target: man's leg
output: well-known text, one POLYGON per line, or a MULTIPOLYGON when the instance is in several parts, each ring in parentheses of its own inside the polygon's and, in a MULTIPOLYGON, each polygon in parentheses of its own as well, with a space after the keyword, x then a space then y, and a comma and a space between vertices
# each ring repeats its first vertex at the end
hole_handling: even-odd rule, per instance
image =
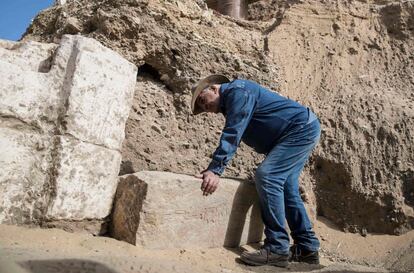
POLYGON ((298 246, 302 250, 307 252, 311 252, 318 251, 319 247, 319 240, 317 239, 313 230, 305 208, 299 192, 298 180, 301 170, 289 176, 285 184, 284 198, 285 204, 285 211, 286 217, 289 227, 291 231, 291 235, 294 241, 294 244, 298 246))
POLYGON ((264 247, 256 251, 242 253, 241 260, 250 265, 264 265, 266 264, 284 267, 288 266, 289 249, 289 236, 284 226, 285 220, 284 195, 284 184, 289 174, 290 167, 285 160, 289 153, 282 147, 276 146, 267 156, 257 169, 255 178, 257 191, 259 196, 261 212, 262 217, 265 227, 265 242, 264 247))
POLYGON ((256 187, 259 196, 262 219, 265 226, 265 235, 264 246, 270 250, 271 252, 284 255, 289 253, 289 236, 285 228, 284 186, 285 182, 288 176, 284 168, 278 168, 283 165, 277 163, 283 163, 285 153, 282 149, 274 148, 271 152, 257 169, 255 177, 256 187))
POLYGON ((320 126, 318 121, 306 125, 305 129, 298 133, 296 137, 303 140, 301 141, 296 141, 295 144, 302 142, 304 146, 303 153, 291 175, 287 179, 286 183, 284 185, 284 197, 286 218, 288 222, 294 242, 293 252, 296 257, 292 257, 293 260, 311 263, 319 263, 319 257, 318 252, 320 244, 314 232, 299 192, 299 176, 311 153, 314 147, 318 143, 320 134, 320 126))
MULTIPOLYGON (((256 186, 261 205, 262 218, 265 225, 265 234, 266 238, 264 247, 270 250, 270 252, 282 255, 288 254, 289 248, 289 238, 284 226, 285 218, 285 185, 288 179, 292 175, 299 175, 310 153, 317 142, 320 132, 319 121, 314 121, 296 132, 291 134, 273 148, 258 168, 256 172, 256 186)), ((298 187, 288 187, 292 192, 297 190, 297 195, 299 195, 298 187)), ((306 211, 301 211, 302 215, 306 215, 306 211)), ((289 198, 292 195, 288 194, 289 198)))

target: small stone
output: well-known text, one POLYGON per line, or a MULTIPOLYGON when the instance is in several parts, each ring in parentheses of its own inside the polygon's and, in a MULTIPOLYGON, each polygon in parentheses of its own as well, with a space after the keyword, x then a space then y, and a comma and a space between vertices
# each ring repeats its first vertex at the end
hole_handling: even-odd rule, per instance
POLYGON ((367 230, 364 226, 362 229, 361 227, 361 233, 360 231, 361 236, 366 237, 367 235, 367 230))
POLYGON ((162 134, 160 133, 162 133, 162 129, 156 125, 155 124, 151 126, 151 130, 152 129, 158 133, 162 134))
POLYGON ((82 26, 78 19, 77 19, 73 17, 69 17, 66 21, 64 26, 63 28, 63 32, 66 34, 76 34, 82 31, 82 26))
POLYGON ((354 55, 358 54, 358 52, 355 48, 351 47, 349 48, 348 49, 349 54, 354 55))

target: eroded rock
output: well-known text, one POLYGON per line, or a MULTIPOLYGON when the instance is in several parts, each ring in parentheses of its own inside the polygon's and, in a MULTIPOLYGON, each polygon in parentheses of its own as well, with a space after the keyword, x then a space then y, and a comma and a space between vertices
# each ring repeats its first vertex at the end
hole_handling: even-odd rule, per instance
POLYGON ((0 160, 2 167, 0 173, 0 223, 35 223, 41 221, 63 220, 78 221, 85 219, 102 219, 109 214, 116 187, 121 158, 120 149, 124 134, 124 129, 133 95, 137 68, 116 53, 92 39, 79 36, 63 36, 60 45, 29 42, 16 43, 5 41, 0 41, 0 76, 3 80, 0 90, 0 149, 2 153, 0 160))
POLYGON ((144 201, 147 193, 147 184, 134 175, 128 175, 119 178, 119 180, 113 204, 113 209, 109 226, 109 233, 113 238, 127 242, 132 244, 136 244, 136 233, 138 228, 143 201, 144 201))

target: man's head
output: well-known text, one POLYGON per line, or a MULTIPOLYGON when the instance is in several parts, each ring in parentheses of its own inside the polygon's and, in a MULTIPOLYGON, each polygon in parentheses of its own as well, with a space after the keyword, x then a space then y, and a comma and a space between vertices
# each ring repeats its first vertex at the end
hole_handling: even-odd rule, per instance
POLYGON ((195 103, 196 103, 197 107, 203 112, 219 113, 220 111, 220 97, 219 93, 220 87, 222 85, 216 84, 215 84, 208 87, 201 91, 201 92, 198 96, 195 103))
POLYGON ((218 113, 220 110, 220 94, 219 92, 221 83, 226 83, 230 81, 228 78, 222 75, 215 74, 207 77, 201 80, 193 87, 192 91, 193 95, 191 103, 191 108, 194 115, 204 112, 209 112, 218 113))

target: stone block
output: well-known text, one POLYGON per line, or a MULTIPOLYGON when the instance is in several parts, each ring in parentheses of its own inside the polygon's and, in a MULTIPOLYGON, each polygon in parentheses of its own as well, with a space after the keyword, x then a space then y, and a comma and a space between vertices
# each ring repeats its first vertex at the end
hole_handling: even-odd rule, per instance
MULTIPOLYGON (((63 79, 53 79, 49 73, 53 53, 57 46, 56 44, 45 44, 34 42, 23 42, 19 43, 1 40, 0 43, 0 75, 2 79, 2 83, 0 86, 0 116, 12 117, 45 131, 53 130, 56 125, 55 123, 58 117, 59 107, 62 103, 59 93, 59 89, 62 85, 63 79), (58 86, 53 82, 59 82, 58 86)), ((61 72, 65 70, 65 67, 60 67, 61 72)))
POLYGON ((57 89, 50 88, 48 74, 36 72, 28 70, 23 70, 20 66, 0 60, 0 74, 2 77, 2 83, 0 86, 0 116, 13 117, 44 131, 51 131, 56 125, 60 101, 57 89))
POLYGON ((68 89, 69 96, 67 102, 68 107, 63 121, 65 126, 64 133, 68 133, 83 141, 105 146, 111 149, 116 149, 120 150, 124 136, 125 125, 132 102, 137 70, 136 66, 124 59, 120 55, 91 39, 85 38, 78 36, 65 36, 66 39, 74 44, 72 50, 77 55, 73 57, 73 68, 70 85, 68 89))
POLYGON ((109 232, 110 236, 116 239, 124 241, 132 244, 136 244, 136 233, 138 228, 140 213, 142 208, 142 204, 147 192, 147 184, 143 181, 133 175, 122 177, 120 177, 119 180, 113 205, 112 215, 113 217, 109 224, 109 232))
POLYGON ((46 208, 47 197, 45 193, 48 178, 48 164, 50 157, 47 149, 48 143, 48 139, 44 136, 36 132, 24 129, 8 128, 1 127, 5 122, 0 120, 0 152, 1 150, 0 163, 0 223, 19 224, 29 223, 43 214, 46 208))
POLYGON ((66 0, 55 0, 55 5, 62 5, 66 4, 66 0))
MULTIPOLYGON (((164 172, 143 171, 121 177, 120 179, 126 179, 132 177, 145 182, 147 189, 140 214, 138 228, 136 235, 136 244, 149 248, 153 248, 210 247, 218 247, 222 246, 235 247, 243 244, 261 241, 263 233, 263 225, 260 215, 258 199, 254 184, 247 182, 229 179, 221 179, 220 186, 215 193, 207 197, 203 196, 200 187, 201 180, 191 176, 164 172)), ((112 222, 123 218, 130 219, 129 214, 134 214, 133 210, 124 209, 123 211, 113 211, 112 222), (119 218, 120 214, 128 214, 119 218)), ((143 191, 135 191, 139 195, 143 191)), ((137 196, 133 198, 143 198, 137 196)), ((135 231, 130 229, 131 233, 135 231)))
POLYGON ((53 53, 56 49, 58 45, 54 44, 48 44, 31 41, 23 42, 15 42, 0 40, 0 61, 7 63, 12 64, 20 68, 21 70, 45 73, 49 71, 52 59, 53 53))
POLYGON ((47 213, 47 219, 54 219, 81 220, 84 219, 101 219, 107 216, 110 212, 117 183, 117 177, 121 160, 120 152, 77 140, 71 136, 57 136, 55 140, 56 154, 53 167, 54 173, 53 183, 55 187, 52 200, 47 213))
MULTIPOLYGON (((48 220, 48 224, 62 225, 65 221, 71 222, 85 220, 99 222, 109 214, 116 187, 121 159, 120 149, 124 136, 124 128, 132 101, 137 70, 136 66, 94 40, 87 37, 64 35, 59 45, 33 42, 13 42, 0 40, 0 77, 2 81, 0 88, 0 150, 2 155, 0 159, 0 223, 30 223, 48 220)), ((79 222, 76 227, 83 225, 79 222)))

